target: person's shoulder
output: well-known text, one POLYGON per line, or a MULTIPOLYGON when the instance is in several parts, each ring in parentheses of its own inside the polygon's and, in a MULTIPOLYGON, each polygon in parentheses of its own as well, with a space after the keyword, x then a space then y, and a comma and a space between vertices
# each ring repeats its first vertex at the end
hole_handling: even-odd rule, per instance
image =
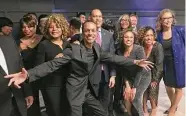
POLYGON ((46 45, 50 43, 51 42, 47 39, 46 39, 42 41, 38 44, 41 44, 46 45))
POLYGON ((10 40, 8 41, 13 41, 15 39, 11 36, 4 35, 0 35, 0 39, 7 39, 7 41, 10 40))
POLYGON ((102 28, 101 29, 102 32, 111 36, 113 35, 113 33, 108 31, 109 30, 106 30, 102 28))
POLYGON ((158 41, 156 41, 153 46, 154 49, 157 49, 162 48, 161 42, 160 44, 158 41))
POLYGON ((66 45, 65 49, 72 50, 72 49, 75 50, 81 47, 79 46, 81 45, 73 43, 70 43, 66 44, 66 45))
POLYGON ((185 26, 180 25, 176 25, 175 27, 174 25, 174 29, 175 29, 180 32, 185 31, 185 26))
POLYGON ((49 49, 50 49, 52 44, 51 44, 50 40, 46 39, 44 40, 40 42, 39 42, 37 46, 38 46, 38 49, 42 48, 49 49))
POLYGON ((11 36, 4 35, 0 35, 0 41, 3 42, 7 42, 11 44, 11 43, 15 43, 15 41, 13 37, 11 36))
POLYGON ((139 45, 135 44, 134 43, 133 49, 138 50, 144 49, 143 48, 143 47, 139 45))
POLYGON ((161 43, 160 44, 157 40, 154 45, 158 46, 162 46, 161 43))

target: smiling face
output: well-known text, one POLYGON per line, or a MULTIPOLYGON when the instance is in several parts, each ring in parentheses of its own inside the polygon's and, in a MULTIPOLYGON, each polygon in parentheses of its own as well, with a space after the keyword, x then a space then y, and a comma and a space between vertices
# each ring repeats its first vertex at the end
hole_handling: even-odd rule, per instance
POLYGON ((56 39, 61 38, 62 34, 62 30, 61 27, 54 22, 51 22, 49 26, 48 31, 49 35, 54 39, 56 39))
POLYGON ((96 24, 97 28, 101 28, 101 27, 103 23, 103 19, 101 11, 97 9, 93 10, 91 13, 91 18, 90 16, 91 21, 92 21, 96 24))
POLYGON ((29 38, 33 36, 35 33, 36 35, 36 26, 31 26, 25 23, 23 23, 22 27, 22 31, 24 35, 25 36, 29 38))
POLYGON ((132 46, 134 43, 134 35, 131 31, 127 31, 129 32, 124 33, 123 38, 123 44, 128 47, 132 46))
POLYGON ((93 44, 96 39, 97 35, 97 29, 96 25, 92 22, 85 22, 84 26, 83 24, 84 28, 83 26, 83 31, 84 41, 85 43, 90 45, 93 44))
POLYGON ((122 29, 126 29, 129 28, 130 24, 129 20, 130 22, 130 20, 128 15, 125 15, 121 18, 120 22, 120 26, 122 29))
POLYGON ((161 19, 161 23, 162 27, 166 28, 170 28, 172 26, 173 22, 173 16, 171 12, 166 12, 162 15, 161 19))
POLYGON ((138 22, 138 20, 136 16, 130 16, 131 23, 132 27, 136 27, 138 22))
POLYGON ((144 44, 147 45, 152 45, 155 39, 155 37, 154 33, 152 29, 148 30, 145 34, 144 39, 144 44))

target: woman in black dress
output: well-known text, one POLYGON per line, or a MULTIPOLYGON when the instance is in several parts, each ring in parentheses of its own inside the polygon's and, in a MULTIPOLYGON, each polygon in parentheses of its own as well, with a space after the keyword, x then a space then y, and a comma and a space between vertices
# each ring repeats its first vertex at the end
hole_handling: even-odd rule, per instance
MULTIPOLYGON (((136 116, 137 115, 132 113, 135 113, 131 111, 132 105, 133 105, 135 109, 136 109, 139 116, 144 116, 143 111, 142 105, 142 101, 143 95, 149 84, 151 79, 150 72, 151 71, 146 71, 146 70, 136 66, 133 66, 129 67, 117 67, 116 70, 117 74, 116 83, 116 93, 122 94, 123 96, 125 106, 129 116, 133 116, 132 115, 136 116)), ((122 55, 129 58, 136 59, 144 59, 145 57, 144 49, 141 46, 134 44, 134 34, 132 31, 128 30, 123 32, 123 35, 120 49, 118 51, 117 49, 117 54, 120 55, 122 55)))
MULTIPOLYGON (((42 36, 36 34, 37 20, 31 15, 25 15, 20 21, 21 30, 22 34, 22 37, 18 43, 19 43, 19 47, 23 61, 23 66, 24 64, 25 69, 28 69, 27 70, 32 68, 36 65, 34 65, 35 59, 36 54, 37 46, 41 40, 42 38, 42 36)), ((40 112, 39 101, 39 90, 40 80, 35 82, 34 82, 30 84, 31 86, 34 98, 34 102, 32 106, 28 109, 28 116, 41 116, 40 112)))
POLYGON ((138 37, 140 44, 144 47, 145 53, 147 60, 148 60, 154 63, 154 67, 151 71, 151 78, 152 76, 151 82, 148 88, 144 94, 143 106, 144 110, 145 116, 148 116, 147 103, 147 99, 150 99, 151 107, 152 109, 151 116, 156 116, 157 107, 158 103, 159 87, 160 80, 162 79, 163 75, 163 59, 164 57, 162 45, 159 42, 155 41, 156 36, 156 32, 155 31, 152 27, 146 26, 147 27, 140 28, 138 32, 138 37))
MULTIPOLYGON (((47 38, 40 43, 39 43, 36 55, 36 61, 35 59, 36 65, 38 65, 51 60, 62 55, 62 52, 66 45, 65 41, 67 38, 69 27, 68 28, 68 23, 64 16, 61 14, 51 14, 53 15, 49 15, 45 26, 44 36, 47 37, 47 38)), ((46 78, 41 79, 41 91, 43 96, 46 109, 48 116, 63 116, 65 115, 64 112, 61 112, 62 110, 64 111, 65 108, 63 107, 62 109, 61 104, 61 100, 63 100, 62 104, 63 104, 64 107, 65 97, 64 99, 65 94, 64 87, 65 81, 65 77, 67 77, 68 72, 68 68, 69 67, 65 66, 50 74, 45 77, 46 78)))

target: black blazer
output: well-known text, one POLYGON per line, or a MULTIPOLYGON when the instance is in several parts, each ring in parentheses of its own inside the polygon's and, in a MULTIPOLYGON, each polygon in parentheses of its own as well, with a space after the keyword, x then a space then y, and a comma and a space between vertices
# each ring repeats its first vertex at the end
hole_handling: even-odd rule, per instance
MULTIPOLYGON (((46 39, 47 40, 44 40, 38 44, 38 46, 36 54, 35 64, 36 66, 43 63, 54 59, 56 55, 57 55, 63 51, 59 46, 46 39)), ((52 73, 48 75, 44 78, 41 81, 43 87, 54 86, 62 87, 64 85, 65 81, 65 79, 63 78, 67 77, 68 71, 68 66, 66 66, 68 65, 64 66, 52 73)), ((67 45, 69 43, 65 42, 63 44, 63 50, 67 45)))
MULTIPOLYGON (((8 105, 7 109, 11 109, 12 105, 11 103, 12 97, 12 93, 15 98, 18 106, 18 110, 19 110, 22 116, 26 116, 27 114, 26 104, 25 101, 25 97, 28 96, 32 95, 30 88, 27 87, 29 86, 25 86, 25 82, 21 89, 17 89, 13 87, 8 87, 8 82, 9 80, 4 78, 4 77, 6 74, 4 70, 0 67, 0 104, 0 116, 7 116, 10 111, 11 110, 5 110, 8 112, 3 112, 5 106, 6 107, 8 105)), ((4 54, 4 56, 6 60, 8 70, 9 74, 14 74, 12 73, 20 72, 22 67, 22 63, 19 51, 18 52, 18 48, 15 42, 12 37, 8 36, 0 36, 0 46, 4 54)))
POLYGON ((63 53, 65 55, 61 58, 57 58, 51 61, 46 62, 32 69, 28 70, 29 76, 29 81, 31 82, 41 78, 42 77, 47 75, 48 74, 53 72, 61 67, 65 64, 70 63, 70 73, 68 79, 67 77, 66 89, 67 93, 67 97, 71 105, 78 105, 82 103, 85 99, 85 95, 87 87, 89 80, 90 85, 93 90, 93 94, 97 96, 98 92, 99 84, 101 77, 96 75, 100 75, 101 74, 96 72, 99 70, 95 70, 98 68, 100 61, 113 63, 126 66, 133 65, 134 65, 133 60, 131 59, 125 58, 122 56, 118 56, 103 52, 102 51, 100 47, 97 43, 94 43, 93 48, 95 51, 96 59, 94 64, 91 70, 89 72, 88 69, 88 64, 87 60, 84 55, 85 55, 86 49, 83 42, 82 41, 80 45, 71 44, 70 47, 65 49, 63 53))

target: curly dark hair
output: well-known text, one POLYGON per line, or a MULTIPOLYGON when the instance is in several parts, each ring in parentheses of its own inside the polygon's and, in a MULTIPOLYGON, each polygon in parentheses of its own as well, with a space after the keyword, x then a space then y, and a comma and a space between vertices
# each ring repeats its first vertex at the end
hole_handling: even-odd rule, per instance
POLYGON ((155 29, 150 26, 146 26, 141 28, 138 30, 137 36, 137 40, 138 40, 140 45, 144 46, 144 40, 145 34, 148 32, 146 31, 152 30, 154 35, 155 40, 157 36, 155 29))

